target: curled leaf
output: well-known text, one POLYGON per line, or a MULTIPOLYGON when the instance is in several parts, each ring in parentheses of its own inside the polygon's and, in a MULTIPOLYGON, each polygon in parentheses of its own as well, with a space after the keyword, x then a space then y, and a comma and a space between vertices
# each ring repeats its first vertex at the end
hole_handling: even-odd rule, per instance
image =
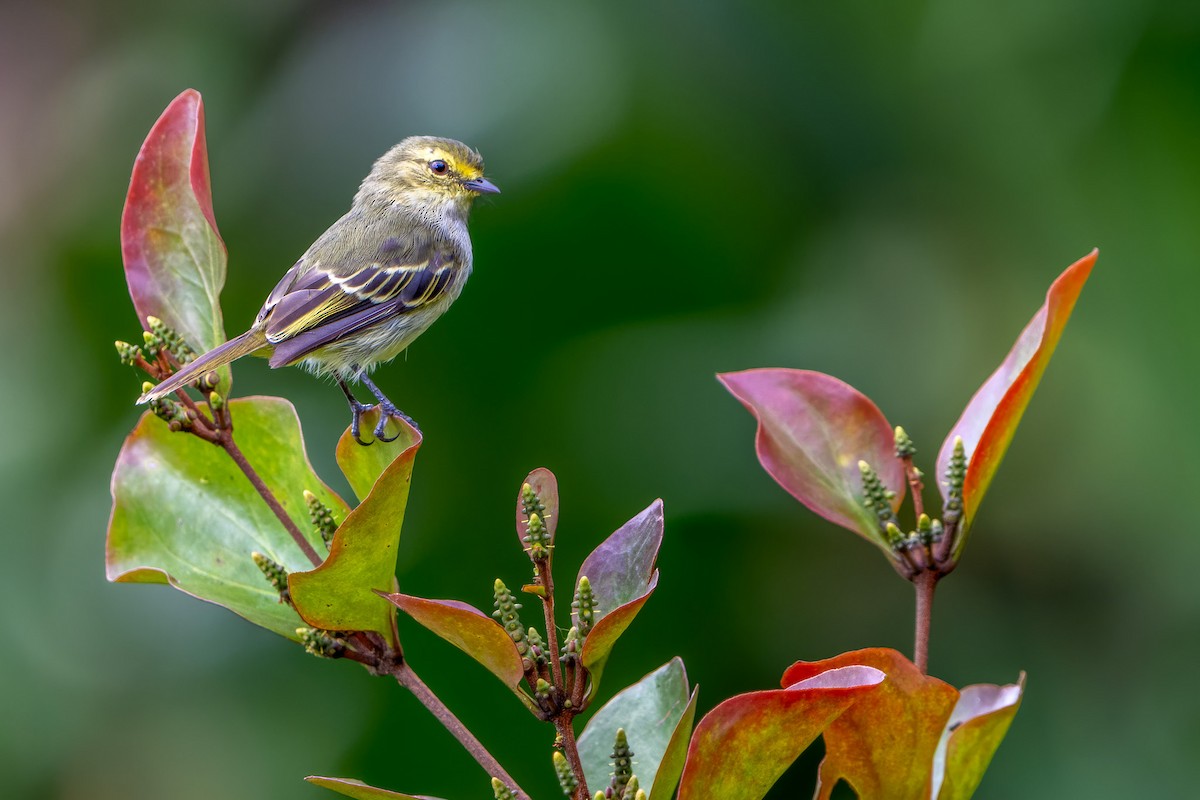
MULTIPOLYGON (((219 297, 226 276, 226 252, 213 213, 201 94, 189 88, 173 100, 153 126, 139 152, 133 170, 121 222, 121 243, 127 283, 139 320, 148 327, 147 316, 157 316, 200 351, 213 348, 225 340, 219 297)), ((222 369, 223 394, 228 394, 228 367, 222 369)))
MULTIPOLYGON (((963 489, 963 533, 968 530, 980 503, 1011 441, 1022 416, 1058 343, 1080 293, 1098 257, 1098 251, 1094 250, 1064 271, 1048 290, 1045 301, 1021 333, 1004 361, 974 395, 942 445, 937 462, 938 483, 945 498, 947 473, 956 437, 962 437, 968 463, 963 489)), ((965 536, 959 535, 955 555, 961 550, 965 536)))
POLYGON ((309 776, 304 779, 314 785, 323 787, 356 800, 442 800, 438 798, 421 795, 413 795, 390 791, 370 786, 356 779, 336 778, 316 776, 309 776))
POLYGON ((692 738, 677 800, 760 800, 793 762, 827 727, 856 703, 869 696, 884 679, 883 672, 866 666, 848 666, 828 670, 809 676, 784 689, 753 692, 734 697, 721 703, 700 721, 692 738))
MULTIPOLYGON (((377 475, 362 501, 345 519, 335 533, 328 556, 319 567, 289 575, 289 586, 296 609, 309 625, 326 630, 345 631, 374 631, 391 640, 394 610, 378 593, 393 589, 401 527, 406 508, 414 460, 421 443, 421 435, 414 429, 403 423, 398 439, 392 444, 377 442, 368 448, 354 443, 349 431, 344 432, 338 446, 338 460, 356 493, 364 492, 372 475, 377 475), (388 456, 392 456, 390 463, 377 473, 388 456)), ((366 415, 363 423, 370 425, 370 415, 366 415)))
MULTIPOLYGON (((658 574, 655 563, 663 535, 663 507, 661 499, 656 501, 613 533, 586 558, 579 572, 579 576, 588 578, 598 605, 593 626, 584 643, 581 660, 592 676, 591 695, 598 688, 604 665, 616 641, 630 624, 657 584, 658 574)), ((573 615, 573 625, 580 622, 573 615)))
POLYGON ((718 379, 757 419, 756 449, 762 466, 786 490, 816 514, 859 534, 890 554, 890 547, 881 533, 877 517, 865 506, 860 461, 868 462, 887 489, 893 492, 892 509, 898 509, 907 490, 902 465, 894 456, 894 431, 878 408, 868 398, 844 382, 823 373, 790 369, 753 369, 740 372, 719 374, 718 379))
POLYGON ((489 616, 465 603, 452 600, 432 600, 396 593, 381 595, 409 615, 420 624, 475 659, 510 688, 516 690, 523 677, 522 661, 514 643, 502 626, 489 616))

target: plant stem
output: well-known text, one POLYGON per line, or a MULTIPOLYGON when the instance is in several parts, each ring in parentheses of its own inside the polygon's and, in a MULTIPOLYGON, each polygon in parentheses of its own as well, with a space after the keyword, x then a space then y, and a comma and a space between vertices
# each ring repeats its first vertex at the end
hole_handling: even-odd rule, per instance
POLYGON ((582 763, 578 750, 576 739, 570 715, 559 715, 554 721, 562 747, 564 755, 575 776, 577 783, 575 800, 591 800, 591 795, 587 786, 582 763))
POLYGON ((554 588, 550 561, 548 557, 545 561, 536 562, 538 570, 538 581, 542 585, 544 593, 542 600, 553 681, 555 686, 564 691, 566 687, 564 686, 554 611, 554 588))
POLYGON ((298 546, 304 553, 314 567, 322 565, 323 560, 295 524, 274 495, 248 461, 233 439, 231 430, 222 428, 217 444, 223 448, 242 471, 264 501, 283 525, 298 546))
POLYGON ((927 570, 920 573, 912 579, 916 590, 916 605, 914 661, 919 670, 924 674, 928 674, 928 655, 932 608, 935 587, 940 576, 934 571, 927 570))
POLYGON ((902 461, 907 480, 910 486, 913 503, 914 516, 920 518, 924 512, 923 503, 923 484, 920 473, 913 464, 911 457, 903 457, 902 461))
POLYGON ((417 675, 405 661, 401 661, 392 669, 392 674, 399 684, 410 691, 427 710, 449 731, 477 762, 489 776, 500 779, 522 800, 529 800, 529 796, 511 777, 483 745, 417 675))

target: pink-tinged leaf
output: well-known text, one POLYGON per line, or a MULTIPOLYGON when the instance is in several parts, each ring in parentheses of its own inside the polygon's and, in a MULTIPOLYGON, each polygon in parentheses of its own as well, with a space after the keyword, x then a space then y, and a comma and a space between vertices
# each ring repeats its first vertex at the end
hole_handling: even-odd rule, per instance
MULTIPOLYGON (((339 463, 357 494, 371 485, 365 497, 340 525, 331 544, 329 555, 318 568, 289 574, 289 587, 294 605, 306 622, 315 628, 340 631, 375 631, 390 641, 394 612, 391 605, 376 593, 393 590, 401 527, 407 503, 414 459, 421 442, 421 435, 407 424, 401 425, 398 439, 390 445, 378 442, 366 448, 353 442, 348 429, 342 436, 338 446, 339 463), (393 457, 372 484, 368 481, 388 455, 393 457), (372 450, 379 447, 378 455, 359 454, 354 450, 372 450)), ((363 426, 372 425, 373 415, 364 415, 363 426)))
POLYGON ((390 791, 370 786, 356 779, 335 778, 316 776, 309 776, 304 779, 313 784, 333 791, 356 800, 442 800, 438 798, 421 795, 413 795, 390 791))
POLYGON ((607 784, 612 771, 611 757, 616 730, 624 729, 634 756, 639 784, 651 799, 671 797, 678 782, 694 720, 696 692, 689 689, 687 677, 681 658, 674 658, 668 663, 619 692, 593 715, 578 740, 578 748, 589 786, 599 788, 607 784))
MULTIPOLYGON (((1021 333, 1004 361, 975 394, 942 445, 937 462, 937 479, 944 498, 947 493, 946 476, 956 437, 962 437, 968 462, 963 491, 964 516, 961 525, 964 534, 968 530, 981 501, 1011 441, 1022 416, 1056 347, 1080 293, 1097 259, 1098 251, 1094 250, 1064 271, 1048 290, 1045 302, 1021 333)), ((955 554, 961 549, 966 536, 959 535, 955 554)))
POLYGON ((1022 674, 1017 684, 1002 686, 983 684, 964 687, 943 732, 934 760, 934 796, 939 800, 968 800, 978 786, 995 752, 1006 733, 1020 705, 1023 694, 1025 678, 1022 674))
MULTIPOLYGON (((106 547, 106 573, 110 581, 167 583, 197 598, 222 605, 254 623, 294 640, 301 620, 292 608, 283 603, 251 559, 252 552, 260 551, 291 571, 309 568, 310 563, 234 462, 219 448, 190 435, 171 432, 163 421, 147 412, 127 439, 118 457, 112 477, 113 504, 106 547)), ((298 419, 290 402, 279 398, 260 397, 233 399, 229 405, 242 452, 291 517, 302 526, 307 515, 302 490, 308 489, 341 517, 350 508, 317 477, 307 458, 298 419)), ((324 548, 318 535, 310 534, 309 540, 318 551, 324 548)))
POLYGON ((764 468, 780 485, 811 510, 834 523, 855 532, 890 553, 890 549, 879 528, 877 517, 865 507, 859 461, 865 461, 876 471, 885 487, 894 492, 893 508, 898 510, 907 489, 902 464, 894 455, 894 431, 878 408, 865 396, 842 381, 822 373, 803 370, 771 368, 719 374, 718 379, 757 418, 756 452, 764 468))
POLYGON ((396 593, 382 595, 423 626, 476 660, 515 692, 523 677, 522 660, 514 643, 502 626, 489 616, 465 603, 453 600, 432 600, 396 593))
MULTIPOLYGON (((655 563, 663 535, 663 506, 661 500, 657 500, 642 512, 627 522, 597 547, 585 560, 579 571, 579 576, 588 578, 598 605, 592 630, 585 638, 581 661, 591 674, 592 681, 589 696, 597 691, 604 666, 615 642, 626 629, 657 585, 658 575, 655 563)), ((578 614, 572 614, 572 624, 579 625, 578 614)))
POLYGON ((809 677, 783 689, 747 693, 724 701, 701 720, 692 738, 677 800, 760 800, 793 762, 824 730, 858 702, 870 697, 884 678, 884 673, 869 667, 851 666, 833 669, 809 677))
MULTIPOLYGON (((546 510, 542 517, 548 534, 551 545, 557 529, 559 512, 559 496, 556 476, 547 468, 537 468, 529 474, 523 483, 530 485, 546 510)), ((524 539, 527 533, 528 517, 524 512, 521 494, 519 491, 516 506, 516 528, 518 537, 523 548, 529 547, 524 539)))
POLYGON ((888 797, 897 800, 928 800, 933 757, 938 741, 958 694, 952 686, 923 674, 900 653, 886 648, 873 648, 843 654, 831 659, 813 663, 798 662, 785 672, 782 682, 786 684, 835 667, 854 664, 875 667, 888 676, 880 688, 850 709, 824 732, 826 755, 820 767, 816 800, 827 800, 838 780, 844 780, 862 797, 888 797))
MULTIPOLYGON (((199 93, 190 89, 177 96, 153 125, 135 161, 121 223, 121 244, 127 282, 136 311, 145 327, 147 316, 156 316, 178 331, 189 344, 203 352, 225 341, 219 297, 226 275, 226 250, 218 232, 212 207, 209 168, 205 141, 203 104, 199 93)), ((221 370, 227 391, 228 367, 221 370)))

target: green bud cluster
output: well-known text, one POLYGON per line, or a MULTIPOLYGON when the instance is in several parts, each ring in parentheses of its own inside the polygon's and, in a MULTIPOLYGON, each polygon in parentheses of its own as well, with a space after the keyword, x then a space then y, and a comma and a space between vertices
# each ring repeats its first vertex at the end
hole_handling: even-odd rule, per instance
POLYGON ((118 340, 114 343, 122 364, 132 366, 138 357, 142 355, 140 348, 127 342, 118 340))
POLYGON ((917 521, 917 528, 915 535, 920 543, 927 546, 942 538, 943 530, 943 526, 940 520, 932 519, 926 514, 921 514, 917 521))
POLYGON ((501 579, 497 578, 494 583, 494 602, 495 610, 491 614, 503 627, 515 644, 520 655, 525 658, 529 651, 529 645, 524 627, 519 619, 518 612, 521 606, 501 579))
POLYGON ((903 427, 896 426, 894 434, 894 444, 896 457, 902 459, 910 459, 915 455, 917 451, 913 442, 903 427))
POLYGON ((327 632, 309 627, 300 627, 295 630, 306 651, 315 656, 327 658, 335 658, 340 656, 344 650, 344 644, 339 640, 327 632))
POLYGON ((566 637, 561 649, 560 663, 566 664, 579 658, 581 653, 581 639, 578 627, 572 626, 567 633, 566 637))
POLYGON ((631 775, 627 784, 621 796, 621 800, 633 800, 639 794, 645 795, 640 789, 638 779, 636 775, 631 775))
POLYGON ((315 531, 319 533, 327 549, 329 548, 338 526, 329 507, 324 504, 317 496, 308 490, 304 490, 303 494, 311 523, 315 531))
POLYGON ((160 346, 164 348, 173 355, 176 361, 181 364, 186 364, 196 359, 196 353, 174 329, 168 326, 160 319, 154 316, 147 316, 147 323, 150 327, 150 331, 160 346))
POLYGON ((535 690, 535 697, 541 704, 547 701, 553 688, 552 684, 543 678, 539 678, 536 683, 535 690))
POLYGON ((589 579, 585 576, 581 576, 579 580, 571 607, 577 620, 580 636, 585 637, 590 633, 595 621, 595 614, 599 609, 589 579))
POLYGON ((522 513, 527 517, 527 534, 521 540, 527 544, 531 558, 536 561, 544 560, 548 557, 550 542, 549 531, 545 523, 545 506, 529 482, 522 485, 521 496, 522 513))
POLYGON ((863 483, 864 498, 863 505, 874 513, 878 520, 881 529, 888 533, 889 526, 895 525, 897 521, 895 513, 891 505, 891 501, 896 493, 884 487, 877 474, 867 462, 860 460, 858 464, 863 483))
MULTIPOLYGON (((161 419, 166 422, 172 431, 189 430, 192 426, 192 419, 182 404, 170 396, 155 399, 149 402, 150 410, 161 419)), ((148 381, 142 385, 143 394, 153 389, 155 384, 148 381)))
POLYGON ((254 551, 251 555, 253 561, 279 595, 281 602, 290 602, 290 594, 287 581, 287 571, 282 565, 260 552, 254 551))
POLYGON ((515 800, 515 795, 504 783, 494 776, 491 780, 491 786, 494 793, 495 800, 515 800))
POLYGON ((631 749, 627 740, 626 731, 622 728, 618 728, 616 732, 613 752, 611 753, 613 772, 610 787, 613 797, 624 798, 624 792, 633 777, 632 759, 635 754, 631 749))
POLYGON ((962 493, 967 467, 967 461, 964 444, 961 437, 956 437, 947 470, 945 483, 948 489, 943 511, 943 516, 947 525, 956 524, 961 517, 963 509, 962 493))
POLYGON ((159 352, 163 345, 162 340, 149 330, 143 332, 144 346, 147 357, 152 360, 157 358, 159 352))
POLYGON ((576 779, 567 760, 561 751, 554 750, 552 754, 552 758, 555 771, 558 782, 565 796, 569 798, 573 798, 578 786, 576 779))

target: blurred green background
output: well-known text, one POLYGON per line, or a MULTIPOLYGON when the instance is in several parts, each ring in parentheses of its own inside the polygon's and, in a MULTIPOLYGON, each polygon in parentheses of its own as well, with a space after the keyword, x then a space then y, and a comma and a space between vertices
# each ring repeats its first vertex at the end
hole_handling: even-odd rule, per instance
MULTIPOLYGON (((228 333, 243 330, 280 274, 344 210, 374 158, 406 134, 459 137, 480 149, 504 194, 476 205, 476 272, 460 301, 378 381, 424 428, 398 570, 404 591, 488 604, 493 577, 520 582, 527 566, 511 534, 514 494, 529 468, 552 467, 562 488, 559 564, 574 565, 606 534, 661 495, 668 513, 660 587, 610 661, 606 695, 679 654, 701 688, 700 711, 737 692, 775 686, 786 665, 876 644, 911 650, 912 593, 870 545, 806 512, 760 470, 752 451, 753 421, 712 374, 760 365, 827 370, 861 389, 915 436, 927 469, 947 429, 1068 264, 1099 245, 1100 263, 979 517, 961 568, 938 591, 931 670, 955 685, 1029 678, 1026 700, 978 795, 985 798, 1185 796, 1194 788, 1200 747, 1200 596, 1196 526, 1197 252, 1200 241, 1200 5, 1143 0, 877 3, 231 2, 161 4, 56 2, 0 10, 0 311, 4 554, 0 561, 0 753, 6 796, 22 798, 332 797, 300 782, 307 773, 353 776, 396 789, 455 798, 487 797, 486 778, 407 694, 347 663, 323 662, 221 610, 162 587, 108 585, 102 576, 109 468, 139 412, 132 404, 142 378, 118 364, 110 342, 139 336, 122 278, 117 227, 133 159, 147 130, 176 93, 193 86, 205 95, 216 215, 231 256, 224 303, 228 333)), ((412 663, 537 797, 554 797, 550 736, 480 668, 411 624, 402 629, 412 663)), ((333 480, 332 445, 348 420, 341 393, 297 370, 273 371, 254 359, 236 368, 239 392, 282 394, 297 404, 318 470, 333 480)), ((809 752, 771 793, 774 798, 809 797, 818 751, 809 752)))

